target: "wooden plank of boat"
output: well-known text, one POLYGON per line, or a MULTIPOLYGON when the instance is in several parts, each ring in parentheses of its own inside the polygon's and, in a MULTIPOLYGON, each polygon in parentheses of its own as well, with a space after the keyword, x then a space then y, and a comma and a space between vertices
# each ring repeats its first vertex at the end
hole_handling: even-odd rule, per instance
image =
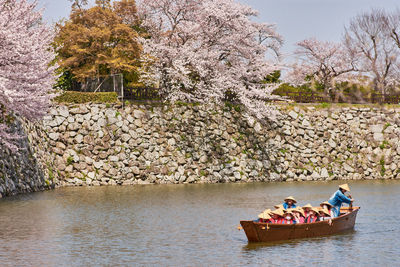
POLYGON ((346 207, 341 209, 342 216, 332 219, 332 225, 327 221, 322 221, 313 223, 295 224, 278 224, 262 223, 251 221, 239 221, 244 230, 249 242, 269 242, 294 239, 303 238, 308 238, 336 234, 348 230, 353 229, 355 224, 357 213, 361 207, 348 208, 346 207))

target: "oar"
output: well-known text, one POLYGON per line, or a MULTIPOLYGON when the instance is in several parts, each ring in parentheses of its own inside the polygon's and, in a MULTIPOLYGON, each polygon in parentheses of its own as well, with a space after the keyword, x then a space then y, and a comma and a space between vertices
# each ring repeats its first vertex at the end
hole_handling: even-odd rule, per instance
MULTIPOLYGON (((353 208, 353 204, 351 201, 349 205, 349 209, 351 212, 353 208)), ((349 193, 348 197, 351 199, 352 199, 351 195, 349 193)))

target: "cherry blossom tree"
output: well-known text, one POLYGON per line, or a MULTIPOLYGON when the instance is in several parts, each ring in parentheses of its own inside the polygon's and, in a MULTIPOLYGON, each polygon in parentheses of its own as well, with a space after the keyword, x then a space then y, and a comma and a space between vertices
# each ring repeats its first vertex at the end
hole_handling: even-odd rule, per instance
POLYGON ((161 93, 171 101, 181 100, 208 103, 221 103, 228 95, 241 104, 251 113, 260 119, 270 118, 274 115, 273 108, 265 103, 265 99, 274 98, 271 94, 277 85, 263 84, 262 80, 269 74, 278 69, 279 50, 282 41, 273 24, 253 22, 251 18, 257 16, 257 11, 247 6, 231 0, 142 0, 139 4, 140 19, 151 38, 143 39, 142 78, 147 84, 158 85, 161 93), (269 54, 271 59, 266 60, 269 54))
POLYGON ((14 115, 21 116, 29 120, 35 120, 40 118, 45 114, 48 107, 51 96, 48 91, 51 90, 54 79, 53 73, 54 69, 48 67, 54 56, 50 46, 53 36, 52 31, 42 21, 42 15, 40 11, 36 11, 37 1, 29 2, 26 0, 0 0, 0 144, 5 146, 15 151, 17 148, 13 141, 19 136, 10 132, 9 126, 12 122, 14 115))
POLYGON ((323 86, 325 95, 330 95, 334 89, 337 82, 348 81, 352 77, 349 73, 356 71, 356 54, 345 48, 343 44, 325 41, 320 41, 315 38, 310 38, 297 43, 298 49, 294 52, 298 57, 298 62, 292 65, 287 80, 292 83, 299 85, 306 83, 307 78, 312 81, 317 82, 323 86))

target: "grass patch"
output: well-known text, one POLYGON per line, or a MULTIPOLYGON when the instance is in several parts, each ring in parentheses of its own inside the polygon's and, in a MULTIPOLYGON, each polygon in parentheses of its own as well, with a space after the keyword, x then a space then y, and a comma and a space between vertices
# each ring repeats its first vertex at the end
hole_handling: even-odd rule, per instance
POLYGON ((71 103, 78 104, 91 102, 98 103, 115 103, 118 101, 118 97, 117 93, 113 92, 95 92, 97 93, 89 92, 64 91, 64 92, 59 95, 53 99, 54 102, 59 103, 71 103))
POLYGON ((388 141, 384 140, 380 146, 378 146, 382 149, 386 149, 385 148, 389 147, 389 145, 388 141))
POLYGON ((67 166, 71 165, 72 164, 74 160, 72 156, 69 156, 67 159, 67 166))
POLYGON ((331 103, 328 103, 324 102, 315 107, 317 108, 326 109, 326 108, 330 108, 332 106, 331 103))
POLYGON ((233 104, 229 102, 225 102, 225 106, 224 111, 228 111, 235 110, 236 112, 240 112, 241 110, 241 106, 237 104, 233 104))
POLYGON ((384 175, 386 171, 385 166, 384 168, 385 162, 384 157, 381 157, 380 161, 379 163, 381 167, 380 170, 380 175, 383 176, 384 176, 384 175))

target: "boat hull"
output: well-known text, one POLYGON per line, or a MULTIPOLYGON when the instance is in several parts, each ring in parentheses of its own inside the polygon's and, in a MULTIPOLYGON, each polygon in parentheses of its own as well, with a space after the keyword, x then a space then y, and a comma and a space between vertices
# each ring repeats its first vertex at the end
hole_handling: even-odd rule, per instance
POLYGON ((346 208, 341 209, 342 212, 349 212, 333 219, 331 226, 328 221, 323 221, 314 223, 294 224, 287 225, 283 224, 278 224, 260 223, 252 221, 241 221, 240 223, 247 237, 249 242, 271 242, 285 240, 323 236, 335 234, 353 229, 355 224, 357 213, 360 207, 355 207, 350 210, 346 208))

